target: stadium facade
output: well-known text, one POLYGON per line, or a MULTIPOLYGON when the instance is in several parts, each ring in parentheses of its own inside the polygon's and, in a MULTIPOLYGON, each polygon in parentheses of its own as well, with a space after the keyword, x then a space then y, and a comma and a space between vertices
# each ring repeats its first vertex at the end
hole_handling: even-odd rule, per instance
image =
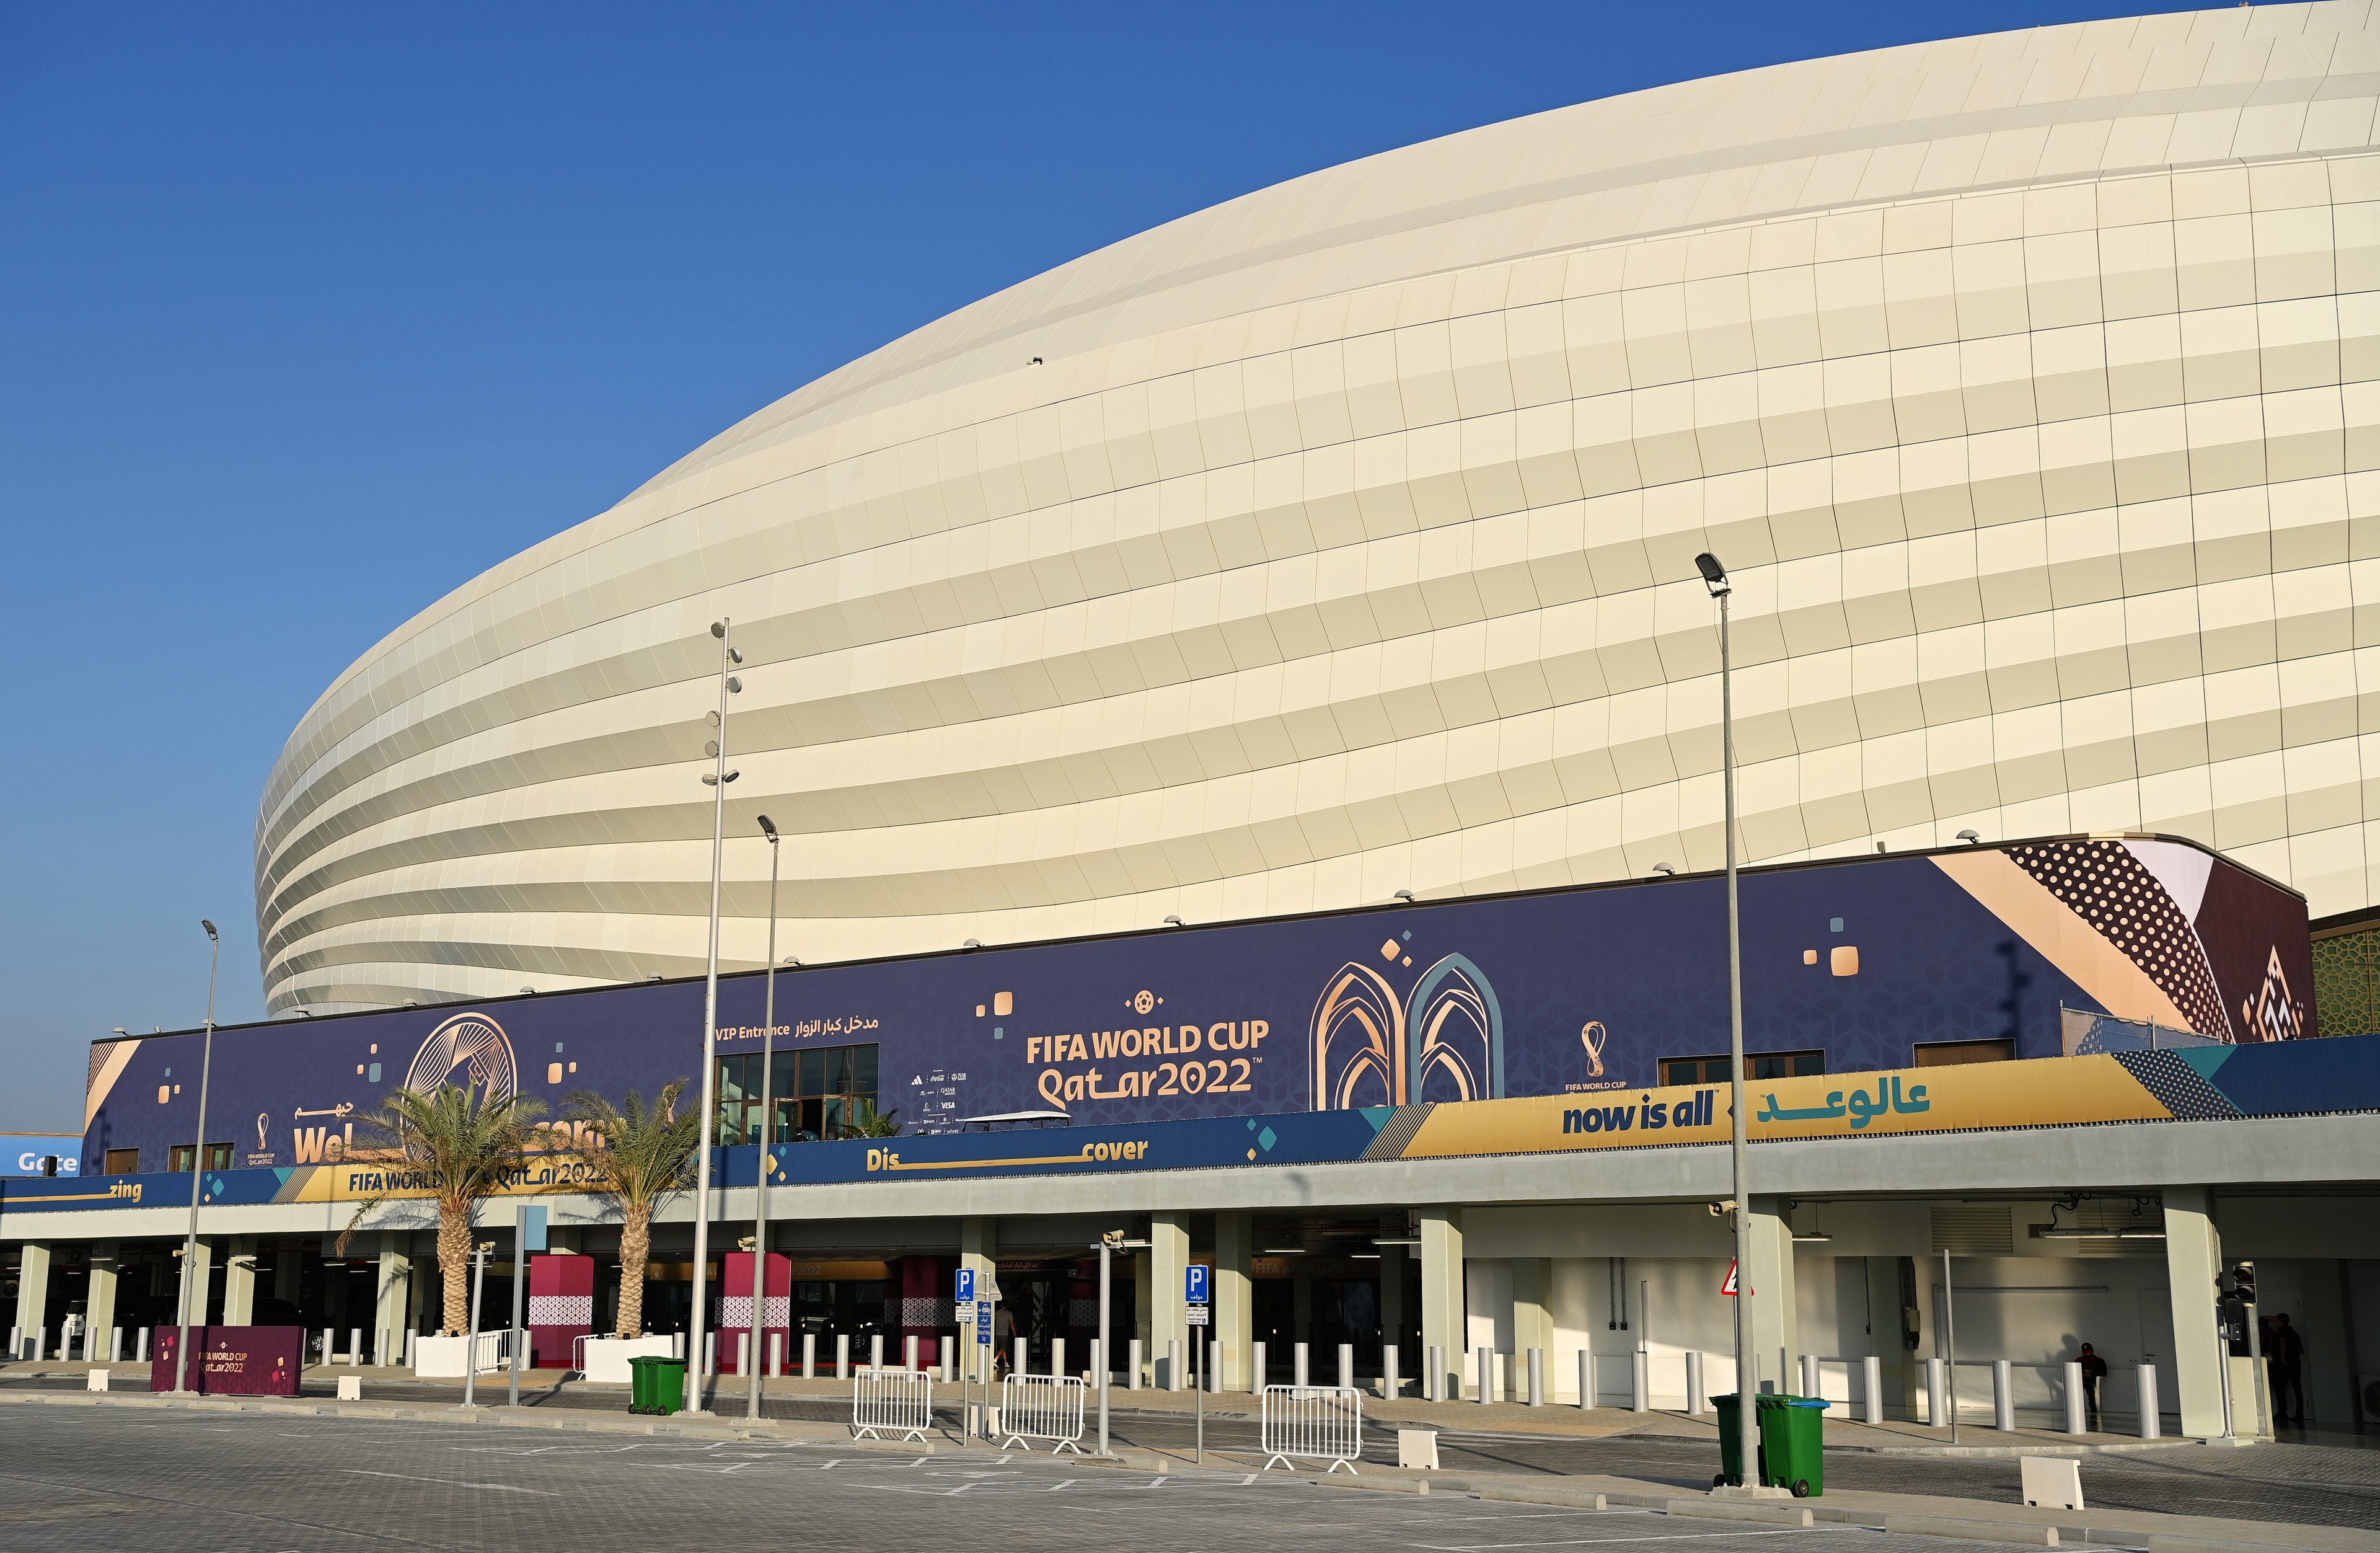
MULTIPOLYGON (((724 618, 745 657, 722 740, 733 767, 715 1191, 665 1206, 645 1267, 623 1264, 619 1207, 586 1188, 572 1131, 504 1186, 553 1209, 529 1294, 541 1354, 606 1323, 633 1279, 658 1331, 689 1323, 697 1213, 714 1220, 707 1323, 735 1336, 735 1244, 771 1171, 765 1323, 788 1336, 945 1339, 956 1269, 997 1289, 1032 1369, 1074 1370, 1099 1316, 1089 1245, 1128 1233, 1111 1369, 1180 1385, 1185 1266, 1214 1269, 1213 1375, 1232 1389, 1347 1366, 1473 1399, 1547 1376, 1554 1400, 1687 1402, 1694 1372, 1725 1388, 1740 1311, 1757 1382, 1947 1424, 1946 1362, 2008 1359, 2026 1422, 2058 1416, 2059 1366, 2087 1339, 2117 1366, 2110 1403, 2207 1436, 2267 1412, 2250 1358, 2217 1336, 2216 1276, 2240 1257, 2307 1336, 2311 1412, 2325 1425, 2380 1416, 2380 1023, 2306 985, 2373 965, 2371 933, 2308 940, 2307 918, 2369 908, 2362 691, 2380 459, 2380 33, 2359 4, 2231 10, 2060 27, 1779 67, 1537 115, 1312 175, 1121 242, 935 323, 761 410, 599 516, 458 589, 351 666, 291 735, 258 818, 258 916, 270 1007, 318 1016, 218 1032, 201 1138, 197 1032, 94 1043, 79 1175, 0 1183, 0 1262, 22 1352, 78 1316, 102 1353, 194 1288, 224 1323, 299 1323, 386 1359, 436 1322, 433 1211, 346 1131, 393 1087, 462 1079, 552 1102, 698 1072, 713 791, 702 785, 724 618), (1743 1296, 1720 1294, 1730 1246, 1716 636, 1696 552, 1734 571, 1754 1169, 1743 1296), (751 1130, 769 868, 758 814, 783 827, 791 974, 776 977, 782 1138, 765 1152, 751 1130), (902 1136, 849 1135, 882 1107, 902 1136)), ((509 1252, 513 1201, 481 1213, 509 1252)))
POLYGON ((486 572, 407 622, 338 679, 293 732, 264 791, 255 848, 269 1006, 317 1012, 686 974, 705 956, 714 619, 730 618, 747 663, 731 719, 730 963, 759 963, 766 868, 757 813, 785 827, 787 945, 811 961, 1316 910, 1708 868, 1720 854, 1716 633, 1691 557, 1707 547, 1734 571, 1746 855, 1776 861, 2037 834, 2155 831, 2195 838, 2307 894, 2317 916, 2371 906, 2362 691, 2380 461, 2380 38, 2360 1, 2097 21, 1814 60, 1657 89, 1473 130, 1293 179, 1117 243, 930 324, 750 416, 601 515, 486 572))

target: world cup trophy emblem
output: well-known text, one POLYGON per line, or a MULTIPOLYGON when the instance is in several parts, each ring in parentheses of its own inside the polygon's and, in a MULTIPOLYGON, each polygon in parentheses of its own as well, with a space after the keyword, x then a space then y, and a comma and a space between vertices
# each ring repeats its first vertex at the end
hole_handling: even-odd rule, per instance
POLYGON ((1588 1064, 1588 1077, 1601 1078, 1605 1070, 1601 1054, 1608 1040, 1608 1031, 1601 1021, 1590 1021, 1582 1027, 1581 1035, 1588 1064))

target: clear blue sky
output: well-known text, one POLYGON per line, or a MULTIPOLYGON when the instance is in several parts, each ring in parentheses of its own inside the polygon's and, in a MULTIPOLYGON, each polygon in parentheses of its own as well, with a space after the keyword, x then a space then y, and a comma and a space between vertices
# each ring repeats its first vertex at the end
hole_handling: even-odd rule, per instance
MULTIPOLYGON (((2043 7, 1973 1, 1831 6, 1392 4, 1135 6, 99 6, 0 1, 0 753, 1 1129, 77 1130, 90 1037, 199 1021, 208 976, 201 915, 225 929, 220 1019, 261 1017, 250 851, 256 804, 270 762, 315 694, 387 630, 488 565, 596 512, 710 434, 822 373, 981 295, 1167 219, 1315 168, 1484 123, 1648 85, 1809 55, 2039 23, 2043 7)), ((2051 19, 2121 14, 2137 6, 2068 5, 2051 19)))

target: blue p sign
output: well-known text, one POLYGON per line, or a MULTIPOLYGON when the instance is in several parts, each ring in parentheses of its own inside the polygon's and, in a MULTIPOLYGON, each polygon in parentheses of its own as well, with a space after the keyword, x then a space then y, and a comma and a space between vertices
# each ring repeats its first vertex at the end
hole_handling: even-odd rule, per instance
POLYGON ((975 1287, 976 1274, 973 1268, 962 1267, 956 1271, 954 1302, 958 1303, 970 1303, 976 1302, 975 1287))
POLYGON ((1185 1268, 1185 1303, 1205 1304, 1209 1302, 1209 1269, 1207 1266, 1192 1264, 1185 1268))

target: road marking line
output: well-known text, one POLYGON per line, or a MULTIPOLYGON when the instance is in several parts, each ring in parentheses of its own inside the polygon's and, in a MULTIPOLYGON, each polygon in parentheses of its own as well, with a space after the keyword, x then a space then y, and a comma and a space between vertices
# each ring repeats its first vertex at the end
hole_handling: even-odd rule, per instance
POLYGON ((443 1486, 459 1486, 480 1490, 525 1493, 545 1497, 562 1497, 552 1492, 513 1486, 450 1480, 359 1469, 339 1469, 343 1474, 350 1475, 370 1475, 443 1486))
POLYGON ((1651 1535, 1606 1538, 1584 1538, 1540 1542, 1479 1545, 1433 1545, 1417 1543, 1410 1545, 1435 1553, 1504 1553, 1508 1550, 1606 1545, 1610 1544, 1715 1539, 1725 1537, 1746 1537, 1799 1535, 1819 1529, 1791 1527, 1742 1532, 1686 1532, 1651 1535))

